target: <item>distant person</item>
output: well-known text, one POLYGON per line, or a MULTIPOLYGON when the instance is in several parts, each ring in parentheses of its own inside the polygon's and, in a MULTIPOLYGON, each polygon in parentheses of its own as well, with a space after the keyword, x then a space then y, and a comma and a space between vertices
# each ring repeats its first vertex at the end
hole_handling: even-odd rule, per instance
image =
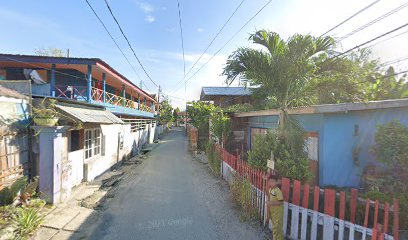
POLYGON ((272 232, 273 240, 284 240, 283 231, 283 216, 284 212, 283 203, 283 195, 278 183, 278 177, 275 175, 270 175, 267 182, 268 186, 268 200, 267 205, 269 208, 269 215, 272 222, 272 232))

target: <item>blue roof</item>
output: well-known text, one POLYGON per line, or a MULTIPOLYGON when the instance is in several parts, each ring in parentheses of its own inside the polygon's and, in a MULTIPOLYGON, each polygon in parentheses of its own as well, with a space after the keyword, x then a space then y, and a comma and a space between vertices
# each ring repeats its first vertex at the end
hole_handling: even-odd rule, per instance
POLYGON ((201 97, 210 96, 249 96, 252 94, 252 90, 250 88, 240 87, 202 87, 201 97))

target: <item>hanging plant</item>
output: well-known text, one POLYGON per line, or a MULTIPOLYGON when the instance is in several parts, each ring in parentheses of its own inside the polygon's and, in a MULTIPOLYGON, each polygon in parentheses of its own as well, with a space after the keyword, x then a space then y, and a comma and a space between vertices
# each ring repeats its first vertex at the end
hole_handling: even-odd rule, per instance
POLYGON ((33 107, 33 119, 36 124, 42 126, 55 126, 57 123, 60 117, 60 115, 56 109, 56 100, 54 99, 50 99, 44 98, 37 107, 33 107))

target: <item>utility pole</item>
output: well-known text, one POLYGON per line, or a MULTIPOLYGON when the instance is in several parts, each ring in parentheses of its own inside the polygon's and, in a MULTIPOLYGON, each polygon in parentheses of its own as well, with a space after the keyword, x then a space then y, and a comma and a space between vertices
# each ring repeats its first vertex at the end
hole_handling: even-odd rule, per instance
POLYGON ((142 91, 143 89, 143 84, 142 80, 140 80, 139 87, 142 91))

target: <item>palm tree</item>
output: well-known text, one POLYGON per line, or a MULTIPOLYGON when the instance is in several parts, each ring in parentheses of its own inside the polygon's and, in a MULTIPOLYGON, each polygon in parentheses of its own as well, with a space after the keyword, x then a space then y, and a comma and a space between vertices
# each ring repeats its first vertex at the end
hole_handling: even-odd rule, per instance
POLYGON ((312 77, 317 73, 318 68, 316 61, 320 54, 327 54, 334 46, 334 40, 330 37, 314 37, 310 35, 305 35, 295 34, 286 41, 281 38, 277 33, 260 30, 250 36, 249 40, 261 47, 256 49, 248 48, 239 48, 230 55, 225 68, 223 74, 227 76, 226 83, 230 84, 238 77, 242 77, 248 80, 251 86, 258 86, 254 94, 262 94, 267 97, 275 99, 279 107, 279 131, 287 141, 291 141, 291 134, 296 131, 291 130, 302 129, 293 119, 290 119, 287 113, 288 108, 309 104, 308 98, 308 94, 305 87, 312 77))

